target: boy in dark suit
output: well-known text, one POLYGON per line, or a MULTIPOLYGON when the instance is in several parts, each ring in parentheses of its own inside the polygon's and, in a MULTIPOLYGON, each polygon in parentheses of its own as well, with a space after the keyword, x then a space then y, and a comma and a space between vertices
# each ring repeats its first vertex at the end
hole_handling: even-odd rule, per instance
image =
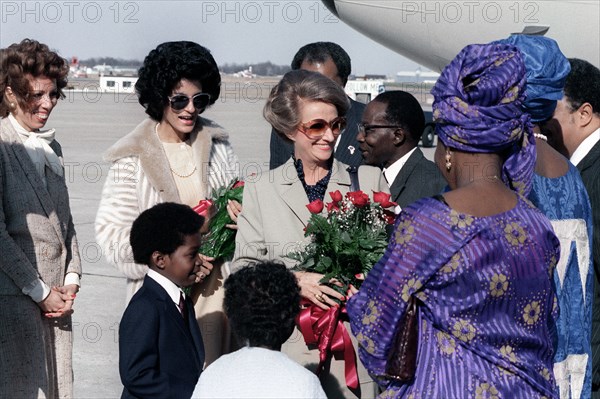
POLYGON ((134 222, 131 230, 130 241, 135 262, 150 266, 142 287, 134 296, 122 317, 119 332, 119 365, 121 380, 124 386, 122 398, 190 398, 200 375, 205 357, 201 334, 196 322, 193 303, 180 289, 191 285, 196 281, 201 270, 202 261, 198 254, 201 240, 199 231, 204 220, 188 206, 174 203, 162 203, 142 212, 134 222))

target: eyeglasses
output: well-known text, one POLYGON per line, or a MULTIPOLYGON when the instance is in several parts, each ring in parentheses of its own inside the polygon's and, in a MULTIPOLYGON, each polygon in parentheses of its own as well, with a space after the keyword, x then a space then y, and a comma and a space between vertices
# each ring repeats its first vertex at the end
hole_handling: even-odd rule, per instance
POLYGON ((170 103, 170 106, 173 110, 178 111, 182 110, 188 106, 190 99, 193 103, 194 107, 198 110, 203 110, 209 105, 211 97, 209 93, 199 93, 191 97, 182 94, 178 94, 170 97, 167 97, 170 103))
POLYGON ((333 136, 335 137, 339 136, 346 126, 346 117, 338 117, 328 122, 322 119, 315 119, 305 123, 301 123, 298 130, 304 134, 310 139, 314 140, 318 140, 322 138, 326 133, 327 129, 331 129, 333 136))
POLYGON ((359 132, 364 132, 365 134, 369 134, 371 130, 377 129, 380 128, 402 128, 402 126, 396 125, 380 125, 366 124, 361 122, 361 123, 356 124, 359 132))

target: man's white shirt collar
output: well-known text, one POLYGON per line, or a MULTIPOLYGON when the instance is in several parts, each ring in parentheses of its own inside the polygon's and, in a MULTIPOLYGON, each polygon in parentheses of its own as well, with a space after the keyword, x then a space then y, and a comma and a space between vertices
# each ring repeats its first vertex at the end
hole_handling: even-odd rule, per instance
POLYGON ((388 183, 388 186, 392 187, 391 186, 399 173, 408 159, 417 148, 415 147, 387 168, 383 168, 383 173, 388 183))
POLYGON ((577 148, 572 155, 570 159, 571 163, 572 163, 576 166, 580 163, 583 158, 587 155, 600 139, 600 128, 592 133, 584 140, 582 142, 577 148))
MULTIPOLYGON (((391 187, 393 183, 397 176, 400 172, 409 158, 418 147, 415 147, 387 168, 383 168, 383 173, 389 187, 391 187)), ((401 212, 401 208, 398 204, 393 211, 397 216, 401 212)))

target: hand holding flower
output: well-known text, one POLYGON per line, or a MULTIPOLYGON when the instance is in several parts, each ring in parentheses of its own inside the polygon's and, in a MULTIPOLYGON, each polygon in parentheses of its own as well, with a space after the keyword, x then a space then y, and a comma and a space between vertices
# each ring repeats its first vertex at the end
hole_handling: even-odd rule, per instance
POLYGON ((212 271, 214 267, 212 263, 214 260, 214 258, 199 253, 198 256, 201 262, 200 270, 196 274, 196 278, 195 282, 198 283, 204 281, 212 271))
POLYGON ((242 204, 244 182, 235 179, 226 186, 221 187, 213 192, 213 206, 210 208, 212 213, 208 223, 205 223, 208 232, 201 247, 200 252, 214 257, 212 261, 219 258, 228 259, 232 256, 235 249, 235 237, 237 229, 237 219, 242 210, 242 204))
POLYGON ((242 210, 242 206, 238 201, 234 200, 228 200, 227 205, 227 212, 229 216, 233 222, 233 224, 226 224, 225 226, 231 229, 236 230, 238 229, 237 222, 238 216, 241 212, 242 210))
MULTIPOLYGON (((324 310, 328 310, 330 307, 339 304, 331 298, 335 298, 339 301, 345 300, 344 296, 332 288, 326 285, 321 282, 324 276, 323 274, 301 271, 299 272, 294 272, 299 286, 301 290, 301 296, 314 304, 324 310)), ((329 283, 340 287, 343 285, 338 281, 334 279, 329 281, 329 283)))

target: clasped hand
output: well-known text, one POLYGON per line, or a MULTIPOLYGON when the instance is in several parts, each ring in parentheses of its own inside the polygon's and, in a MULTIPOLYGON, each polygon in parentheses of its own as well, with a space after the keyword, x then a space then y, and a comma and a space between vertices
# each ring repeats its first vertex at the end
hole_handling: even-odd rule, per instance
POLYGON ((77 293, 79 289, 79 286, 75 284, 71 284, 59 287, 52 287, 49 295, 42 301, 38 303, 38 305, 46 318, 59 318, 71 315, 74 311, 72 307, 77 293))

